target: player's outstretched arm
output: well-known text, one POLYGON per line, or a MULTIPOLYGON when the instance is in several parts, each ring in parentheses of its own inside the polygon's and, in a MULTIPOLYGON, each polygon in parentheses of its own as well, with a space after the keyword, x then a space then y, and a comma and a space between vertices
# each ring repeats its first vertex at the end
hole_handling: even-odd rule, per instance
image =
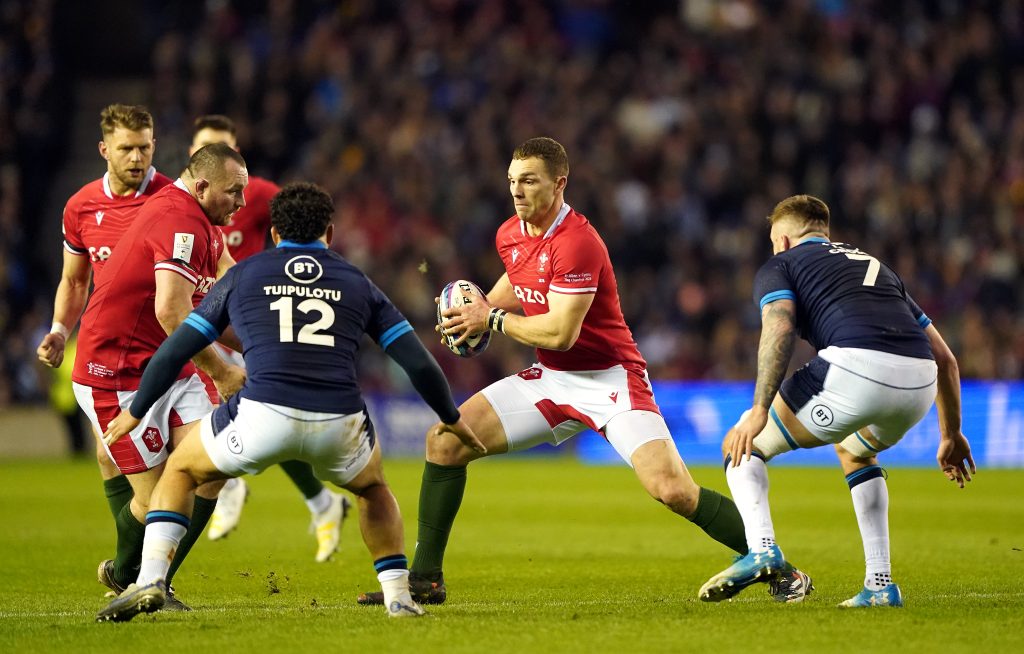
POLYGON ((185 324, 175 331, 158 349, 145 368, 139 387, 128 410, 121 412, 114 420, 109 423, 103 437, 108 446, 112 444, 136 427, 149 410, 171 387, 185 363, 197 353, 209 345, 210 337, 189 324, 185 324))
POLYGON ((67 333, 73 330, 80 318, 88 297, 91 272, 89 258, 84 255, 73 254, 65 250, 63 254, 63 264, 61 277, 54 300, 53 328, 42 340, 37 349, 37 356, 45 365, 56 368, 63 363, 67 333))
POLYGON ((966 481, 971 481, 971 475, 976 473, 976 466, 970 451, 969 442, 962 432, 961 392, 958 365, 954 355, 934 325, 930 324, 926 330, 938 369, 936 402, 939 416, 940 441, 937 454, 938 465, 948 479, 957 482, 961 489, 966 481))
POLYGON ((796 306, 794 300, 781 299, 766 304, 762 310, 762 328, 758 352, 758 369, 753 404, 749 413, 727 434, 725 448, 731 457, 733 466, 739 465, 742 456, 749 460, 752 450, 752 442, 767 424, 769 408, 780 388, 791 359, 797 337, 796 328, 796 306))
POLYGON ((405 370, 414 387, 424 400, 437 414, 446 427, 451 431, 468 447, 481 454, 486 454, 486 448, 467 424, 463 421, 452 397, 448 382, 433 356, 426 349, 414 332, 410 331, 396 338, 384 351, 405 370))

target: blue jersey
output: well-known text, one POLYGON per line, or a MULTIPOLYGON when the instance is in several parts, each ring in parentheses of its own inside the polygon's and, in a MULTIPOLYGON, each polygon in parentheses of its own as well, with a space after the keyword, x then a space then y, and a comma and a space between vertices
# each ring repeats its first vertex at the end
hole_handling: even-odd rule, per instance
POLYGON ((384 348, 413 328, 392 302, 356 267, 318 242, 303 245, 284 241, 277 248, 255 254, 229 269, 185 322, 214 340, 230 323, 241 341, 248 379, 240 392, 229 401, 228 412, 240 397, 316 412, 347 414, 357 412, 364 407, 357 381, 356 354, 365 333, 384 348))
POLYGON ((833 243, 821 238, 811 238, 788 250, 774 256, 761 267, 754 280, 754 298, 761 309, 773 300, 790 299, 796 303, 796 322, 800 335, 819 351, 830 346, 868 349, 916 358, 934 359, 925 329, 931 321, 909 295, 897 274, 875 258, 847 244, 833 243))

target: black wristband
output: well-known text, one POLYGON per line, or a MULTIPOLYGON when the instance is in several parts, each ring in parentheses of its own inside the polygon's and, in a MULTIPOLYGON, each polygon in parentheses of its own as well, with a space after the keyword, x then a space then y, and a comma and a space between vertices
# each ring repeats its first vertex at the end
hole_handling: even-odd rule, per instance
POLYGON ((488 324, 490 330, 504 333, 504 321, 508 312, 499 308, 492 308, 489 313, 488 324))

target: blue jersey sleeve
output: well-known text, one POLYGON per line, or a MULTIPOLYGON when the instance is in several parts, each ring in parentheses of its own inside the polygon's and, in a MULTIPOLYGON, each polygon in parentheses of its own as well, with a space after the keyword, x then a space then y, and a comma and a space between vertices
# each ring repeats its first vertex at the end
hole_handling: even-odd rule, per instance
POLYGON ((758 306, 760 311, 765 305, 778 300, 784 299, 797 300, 793 285, 785 268, 784 262, 780 257, 776 256, 768 260, 759 270, 755 277, 754 284, 754 301, 758 306))
POLYGON ((230 268, 221 279, 216 282, 210 291, 185 321, 209 338, 210 342, 216 340, 229 324, 228 301, 237 282, 240 268, 236 265, 230 268))
POLYGON ((933 322, 931 320, 909 294, 905 294, 906 300, 911 311, 914 317, 922 328, 928 327, 933 322))
POLYGON ((404 316, 393 304, 387 296, 367 278, 369 286, 368 299, 371 313, 366 332, 384 351, 401 336, 414 330, 412 326, 404 316))

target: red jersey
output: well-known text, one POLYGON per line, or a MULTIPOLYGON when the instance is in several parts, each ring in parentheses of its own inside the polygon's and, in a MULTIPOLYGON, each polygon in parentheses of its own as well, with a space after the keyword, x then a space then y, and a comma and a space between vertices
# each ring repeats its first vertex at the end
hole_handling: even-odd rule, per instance
POLYGON ((564 203, 555 221, 543 236, 530 236, 524 222, 514 215, 502 224, 496 235, 496 246, 526 317, 548 313, 547 298, 550 293, 579 294, 587 293, 596 295, 583 321, 579 337, 573 347, 564 352, 537 348, 538 361, 551 369, 571 371, 602 370, 618 365, 646 368, 646 363, 639 352, 621 311, 613 268, 604 242, 586 218, 564 203))
MULTIPOLYGON (((155 315, 155 270, 165 270, 175 272, 194 284, 193 305, 198 303, 214 283, 223 246, 222 234, 211 224, 198 203, 180 180, 156 193, 143 207, 123 237, 131 246, 116 249, 99 277, 92 297, 82 319, 76 359, 72 377, 75 382, 94 388, 123 391, 137 389, 144 367, 167 336, 155 315)), ((190 361, 177 378, 186 378, 197 371, 190 361)))
POLYGON ((220 227, 228 247, 229 252, 235 261, 240 261, 266 248, 271 223, 269 204, 272 197, 279 191, 279 187, 271 181, 258 177, 249 177, 249 182, 243 193, 246 204, 235 213, 228 224, 220 227))
POLYGON ((101 178, 87 184, 69 199, 64 209, 62 227, 65 250, 75 255, 89 256, 94 273, 99 273, 115 246, 134 219, 142 205, 159 190, 173 181, 159 173, 151 166, 138 190, 133 194, 125 196, 114 196, 109 185, 109 172, 101 178))

